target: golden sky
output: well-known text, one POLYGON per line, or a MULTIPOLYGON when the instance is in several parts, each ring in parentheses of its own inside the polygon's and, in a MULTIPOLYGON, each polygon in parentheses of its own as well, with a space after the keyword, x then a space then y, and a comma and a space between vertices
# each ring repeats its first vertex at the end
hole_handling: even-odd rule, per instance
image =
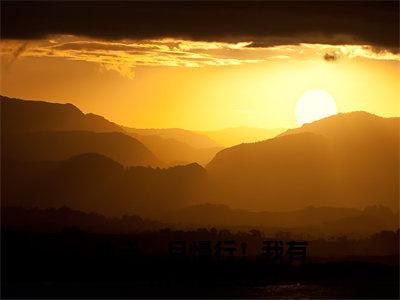
POLYGON ((155 128, 176 127, 200 130, 209 130, 240 126, 250 126, 268 128, 296 127, 295 107, 298 100, 305 91, 312 89, 324 89, 335 98, 338 111, 345 112, 363 110, 383 116, 400 116, 400 55, 384 51, 378 52, 366 45, 341 45, 305 44, 268 47, 252 47, 252 41, 238 43, 216 42, 203 42, 177 39, 104 41, 69 35, 56 35, 40 40, 9 40, 1 42, 1 82, 0 91, 2 95, 19 98, 73 103, 83 111, 97 113, 119 124, 134 127, 151 127, 155 128))

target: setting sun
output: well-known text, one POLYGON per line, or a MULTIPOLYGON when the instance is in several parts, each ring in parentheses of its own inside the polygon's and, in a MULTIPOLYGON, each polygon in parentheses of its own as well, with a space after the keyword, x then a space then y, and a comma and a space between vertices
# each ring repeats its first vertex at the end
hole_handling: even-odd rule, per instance
POLYGON ((399 275, 400 215, 400 55, 399 40, 400 0, 320 1, 232 1, 109 1, 30 1, 0 0, 1 18, 0 53, 0 178, 1 250, 1 299, 131 299, 144 298, 227 299, 231 298, 272 299, 318 298, 323 299, 400 299, 399 275))
POLYGON ((301 125, 308 123, 333 115, 337 113, 336 103, 334 98, 327 92, 323 90, 309 90, 304 93, 299 99, 296 105, 296 110, 295 112, 298 123, 301 125))

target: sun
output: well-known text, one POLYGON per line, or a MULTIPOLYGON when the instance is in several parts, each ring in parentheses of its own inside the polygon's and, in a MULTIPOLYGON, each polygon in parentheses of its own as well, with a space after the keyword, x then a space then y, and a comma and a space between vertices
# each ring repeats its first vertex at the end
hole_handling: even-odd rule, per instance
POLYGON ((324 90, 316 89, 307 91, 298 99, 296 106, 295 115, 296 113, 297 122, 301 125, 308 123, 333 115, 337 113, 336 103, 334 98, 330 94, 324 90))

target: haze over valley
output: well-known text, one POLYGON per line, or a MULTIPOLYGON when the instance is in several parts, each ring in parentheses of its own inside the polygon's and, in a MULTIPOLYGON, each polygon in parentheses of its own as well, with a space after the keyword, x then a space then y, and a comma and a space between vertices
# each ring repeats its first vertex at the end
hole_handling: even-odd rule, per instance
MULTIPOLYGON (((204 132, 200 133, 181 129, 136 129, 120 126, 98 115, 85 114, 73 105, 14 99, 1 97, 2 135, 2 163, 3 207, 58 208, 65 206, 78 210, 116 217, 127 214, 138 215, 171 224, 246 227, 312 229, 319 233, 323 225, 332 232, 346 232, 346 227, 361 234, 380 229, 395 229, 398 216, 399 174, 397 167, 399 163, 399 118, 384 118, 364 112, 357 112, 334 115, 294 129, 283 131, 275 137, 250 143, 241 143, 225 148, 204 132), (328 217, 336 212, 338 216, 330 221, 328 217), (313 206, 316 214, 306 215, 313 206), (328 213, 321 218, 320 209, 328 213), (383 207, 373 211, 367 207, 383 207), (364 216, 363 210, 370 212, 364 216)), ((253 138, 261 131, 255 128, 253 138)), ((241 137, 245 140, 250 137, 245 134, 241 137)), ((246 134, 253 129, 247 127, 246 134)))

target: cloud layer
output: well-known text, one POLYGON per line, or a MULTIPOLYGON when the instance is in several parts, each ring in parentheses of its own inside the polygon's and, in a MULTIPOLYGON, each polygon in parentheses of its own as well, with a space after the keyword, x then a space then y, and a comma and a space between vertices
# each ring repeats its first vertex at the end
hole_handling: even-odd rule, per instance
POLYGON ((204 42, 174 39, 146 40, 135 41, 131 40, 116 41, 110 41, 90 39, 68 35, 58 35, 40 40, 31 40, 29 43, 11 40, 2 42, 0 50, 1 56, 6 63, 6 71, 19 58, 31 57, 40 58, 54 58, 95 63, 103 69, 116 71, 129 78, 134 78, 134 67, 139 66, 199 67, 212 66, 227 66, 274 61, 279 62, 285 61, 290 62, 302 61, 311 62, 318 62, 322 59, 328 62, 336 61, 340 58, 346 58, 350 59, 357 58, 400 61, 400 55, 383 50, 377 52, 372 46, 364 45, 337 45, 315 44, 286 45, 266 47, 254 47, 252 42, 229 43, 225 42, 204 42))
POLYGON ((70 34, 108 40, 130 39, 134 40, 170 38, 203 41, 220 41, 232 43, 253 41, 252 47, 260 47, 304 43, 369 45, 379 49, 385 49, 395 53, 399 52, 399 1, 316 1, 304 2, 300 1, 232 2, 195 2, 189 1, 165 2, 104 2, 88 1, 19 2, 1 1, 1 35, 3 39, 33 39, 42 38, 50 34, 70 34))

